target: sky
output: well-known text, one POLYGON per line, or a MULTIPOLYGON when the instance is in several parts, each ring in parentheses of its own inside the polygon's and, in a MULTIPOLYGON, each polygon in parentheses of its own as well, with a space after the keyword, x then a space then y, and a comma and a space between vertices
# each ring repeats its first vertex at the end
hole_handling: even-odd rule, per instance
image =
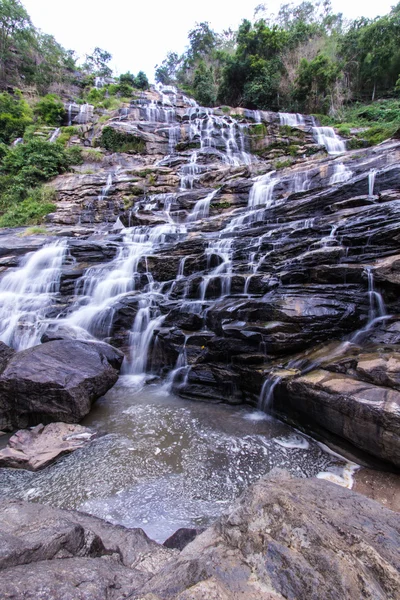
MULTIPOLYGON (((260 4, 260 0, 248 0, 241 2, 234 0, 107 0, 69 0, 65 2, 58 0, 21 0, 30 15, 34 25, 45 33, 52 34, 58 42, 68 49, 74 49, 82 59, 97 46, 113 54, 112 66, 116 75, 129 71, 135 74, 140 70, 144 70, 151 81, 154 77, 154 66, 162 62, 168 51, 174 51, 181 55, 187 45, 187 33, 195 26, 196 22, 208 21, 211 27, 218 32, 229 28, 236 29, 243 18, 252 20, 255 7, 260 4)), ((388 13, 398 0, 332 0, 332 5, 335 12, 342 12, 345 17, 350 19, 362 16, 370 18, 388 13)), ((290 1, 268 0, 267 4, 269 12, 276 13, 281 4, 290 1)))

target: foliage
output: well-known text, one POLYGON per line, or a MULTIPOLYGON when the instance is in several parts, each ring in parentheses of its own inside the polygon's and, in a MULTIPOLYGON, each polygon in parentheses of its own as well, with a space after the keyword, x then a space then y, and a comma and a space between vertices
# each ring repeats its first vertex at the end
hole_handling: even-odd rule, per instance
POLYGON ((335 85, 340 77, 341 73, 340 64, 336 63, 326 56, 319 54, 311 62, 303 58, 300 63, 294 96, 308 112, 327 112, 332 104, 335 91, 335 85))
POLYGON ((0 210, 4 213, 0 220, 0 227, 39 223, 43 216, 54 209, 48 188, 42 188, 43 184, 51 178, 68 170, 71 165, 81 162, 81 150, 77 148, 65 149, 62 145, 57 143, 51 144, 38 138, 11 148, 2 146, 0 150, 2 157, 2 163, 0 169, 0 210))
MULTIPOLYGON (((46 215, 56 210, 56 206, 54 202, 55 198, 55 190, 42 186, 44 187, 34 188, 27 191, 26 198, 20 202, 10 204, 4 213, 0 218, 0 227, 15 227, 27 225, 32 225, 41 223, 46 215)), ((44 232, 40 229, 35 231, 31 231, 31 234, 44 232)))
POLYGON ((201 104, 205 106, 211 106, 215 104, 217 96, 217 90, 214 81, 212 67, 208 68, 203 60, 201 61, 198 66, 194 74, 193 88, 195 99, 201 104))
POLYGON ((38 103, 34 106, 34 113, 45 123, 49 125, 57 126, 61 125, 65 116, 65 108, 63 103, 60 98, 56 95, 52 94, 48 94, 40 99, 38 103))
POLYGON ((125 134, 110 127, 104 127, 100 140, 100 145, 109 150, 115 152, 140 153, 145 150, 145 144, 143 140, 133 135, 125 134))
POLYGON ((23 136, 26 127, 32 123, 32 112, 28 104, 24 101, 20 92, 16 91, 13 95, 5 93, 0 94, 0 142, 7 144, 19 137, 23 136))
POLYGON ((85 68, 91 73, 97 76, 102 77, 108 77, 112 75, 112 69, 110 68, 108 63, 112 60, 112 55, 107 51, 98 47, 96 47, 91 55, 86 55, 85 68))

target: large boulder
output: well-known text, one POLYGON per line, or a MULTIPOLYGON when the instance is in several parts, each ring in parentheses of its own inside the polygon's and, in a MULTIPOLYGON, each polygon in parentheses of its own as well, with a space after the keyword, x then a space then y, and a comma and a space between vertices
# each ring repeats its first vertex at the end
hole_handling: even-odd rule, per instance
POLYGON ((79 422, 90 410, 92 403, 116 383, 124 354, 108 345, 100 342, 69 340, 56 340, 19 352, 12 356, 0 377, 0 429, 9 430, 58 421, 69 423, 79 422))
POLYGON ((397 514, 364 497, 349 490, 318 479, 292 479, 280 474, 272 474, 249 488, 229 513, 199 536, 147 583, 134 599, 169 600, 200 600, 211 598, 218 600, 349 600, 385 600, 398 598, 400 586, 400 556, 398 550, 400 539, 400 522, 397 514))
POLYGON ((140 587, 175 553, 150 540, 141 529, 129 530, 81 513, 56 509, 46 506, 20 501, 2 501, 0 507, 0 598, 43 598, 54 600, 64 600, 68 598, 76 600, 120 600, 140 587))
POLYGON ((280 415, 290 416, 292 422, 301 423, 326 438, 333 437, 343 445, 350 445, 350 449, 358 450, 398 468, 400 467, 400 392, 380 384, 398 385, 397 364, 394 357, 386 361, 382 358, 370 359, 361 357, 356 372, 360 379, 350 376, 346 373, 333 373, 324 369, 317 369, 301 376, 284 378, 274 389, 274 410, 280 415))

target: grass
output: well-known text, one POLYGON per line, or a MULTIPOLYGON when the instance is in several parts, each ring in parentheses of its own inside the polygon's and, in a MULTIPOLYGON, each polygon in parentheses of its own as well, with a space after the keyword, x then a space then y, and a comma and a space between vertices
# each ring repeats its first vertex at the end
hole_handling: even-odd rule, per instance
POLYGON ((46 227, 40 226, 33 226, 28 228, 18 236, 22 237, 26 237, 34 235, 47 235, 48 233, 46 227))

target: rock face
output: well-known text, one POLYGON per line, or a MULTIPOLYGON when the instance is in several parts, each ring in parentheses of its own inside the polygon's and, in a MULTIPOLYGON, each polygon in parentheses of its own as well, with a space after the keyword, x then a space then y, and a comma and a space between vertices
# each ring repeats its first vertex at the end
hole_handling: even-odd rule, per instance
POLYGON ((0 429, 10 430, 53 421, 62 421, 66 423, 78 422, 89 412, 92 402, 104 394, 117 381, 119 369, 122 363, 123 355, 112 347, 102 343, 62 340, 57 340, 16 353, 8 362, 0 378, 0 429))
POLYGON ((33 598, 44 597, 59 600, 66 598, 92 600, 132 598, 138 600, 242 600, 277 600, 283 598, 302 600, 348 600, 396 600, 400 584, 400 564, 399 560, 400 526, 398 516, 375 502, 348 490, 322 480, 292 479, 285 475, 275 473, 251 486, 230 511, 179 553, 151 542, 141 530, 128 530, 82 514, 19 501, 1 502, 0 515, 1 557, 0 596, 10 598, 33 598))
POLYGON ((62 423, 52 423, 46 426, 39 425, 29 430, 21 430, 16 432, 10 439, 6 448, 0 451, 0 467, 20 468, 35 471, 45 467, 54 462, 57 458, 81 448, 91 440, 95 434, 92 430, 82 426, 62 423))

